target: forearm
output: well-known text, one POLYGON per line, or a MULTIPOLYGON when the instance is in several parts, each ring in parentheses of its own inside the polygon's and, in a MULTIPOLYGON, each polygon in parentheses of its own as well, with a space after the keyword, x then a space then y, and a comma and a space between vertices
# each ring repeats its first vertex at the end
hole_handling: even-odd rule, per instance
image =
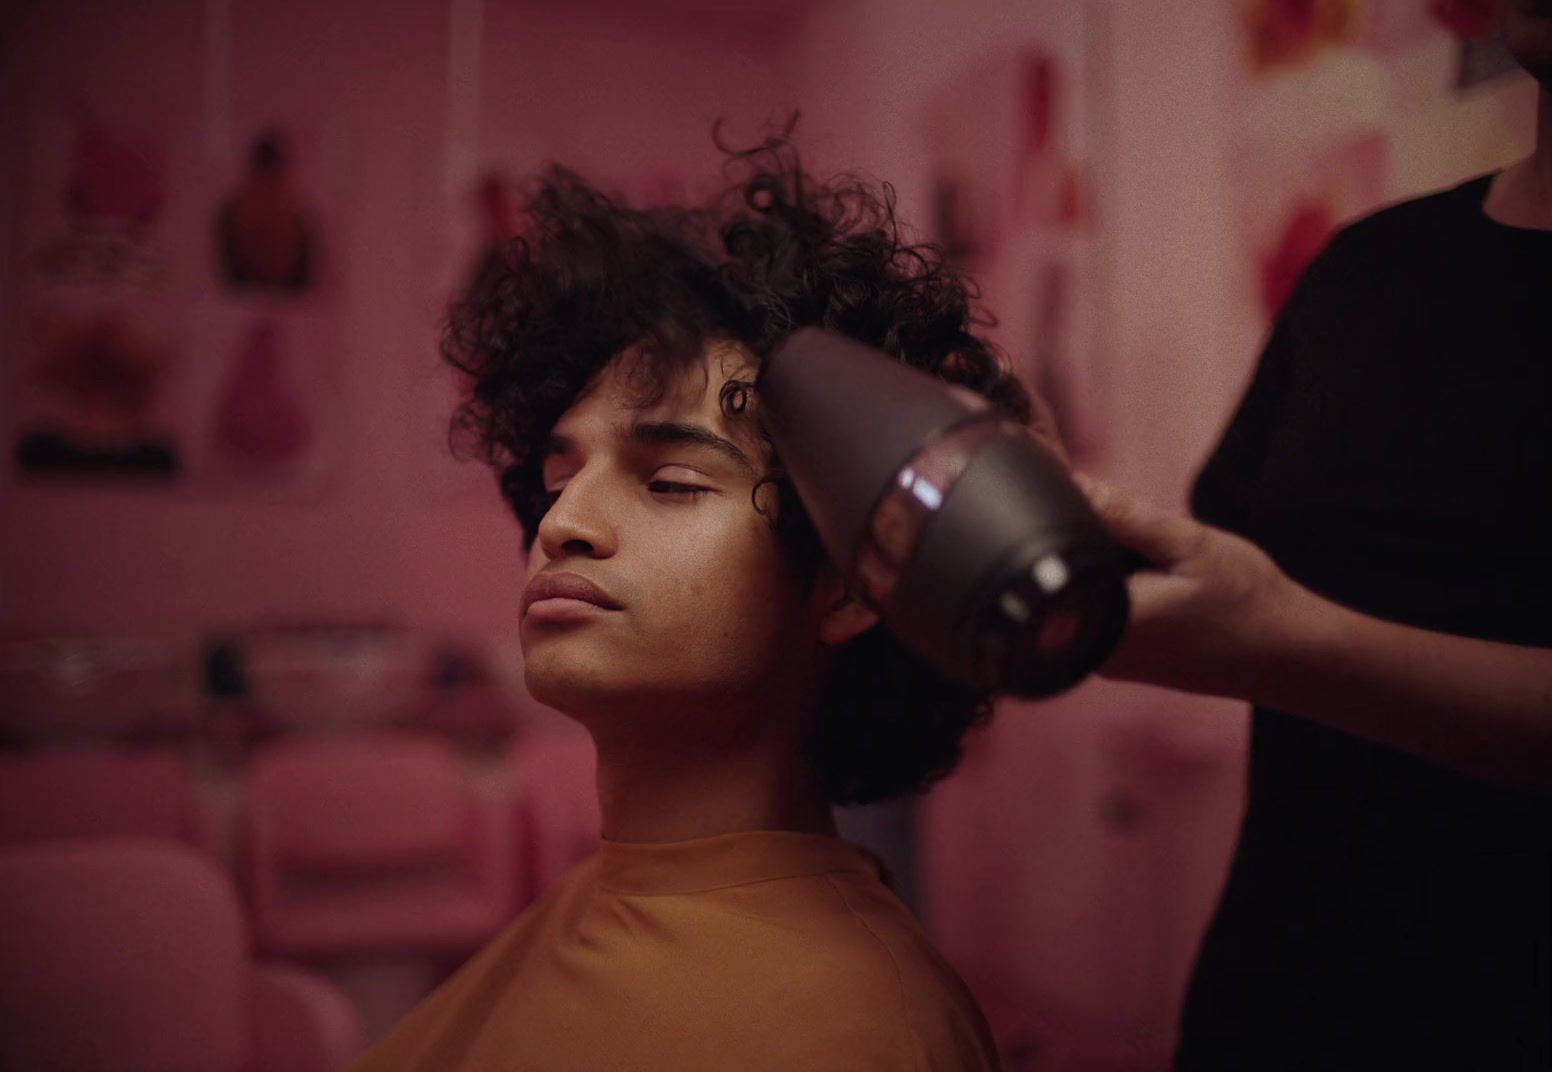
POLYGON ((1534 649, 1426 631, 1361 615, 1320 597, 1284 574, 1264 551, 1240 537, 1156 509, 1087 478, 1084 489, 1117 540, 1155 565, 1128 580, 1132 611, 1129 627, 1103 671, 1111 677, 1238 699, 1285 711, 1491 781, 1552 793, 1552 649, 1534 649))
POLYGON ((1367 617, 1302 591, 1299 608, 1287 617, 1287 635, 1272 646, 1250 700, 1316 721, 1488 780, 1552 793, 1552 651, 1445 635, 1367 617))

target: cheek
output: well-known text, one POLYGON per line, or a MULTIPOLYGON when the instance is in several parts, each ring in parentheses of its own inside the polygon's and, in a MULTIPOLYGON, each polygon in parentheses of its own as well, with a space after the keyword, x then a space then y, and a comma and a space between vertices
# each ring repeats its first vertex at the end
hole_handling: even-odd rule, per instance
POLYGON ((663 622, 666 631, 679 637, 679 643, 698 649, 708 644, 762 646, 790 632, 800 606, 796 584, 788 574, 780 550, 765 520, 757 516, 732 519, 699 541, 685 540, 672 549, 664 547, 659 581, 663 608, 672 608, 673 623, 663 622))

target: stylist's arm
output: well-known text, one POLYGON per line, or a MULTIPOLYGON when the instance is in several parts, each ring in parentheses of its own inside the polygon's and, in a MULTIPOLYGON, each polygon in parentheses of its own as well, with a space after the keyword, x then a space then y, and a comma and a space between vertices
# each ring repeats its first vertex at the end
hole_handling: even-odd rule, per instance
POLYGON ((1238 699, 1305 717, 1481 778, 1543 792, 1552 792, 1552 651, 1429 632, 1365 616, 1325 600, 1286 577, 1263 551, 1242 538, 1162 511, 1106 485, 1082 477, 1079 481, 1114 538, 1155 565, 1129 579, 1133 613, 1126 635, 1103 671, 1104 676, 1238 699))

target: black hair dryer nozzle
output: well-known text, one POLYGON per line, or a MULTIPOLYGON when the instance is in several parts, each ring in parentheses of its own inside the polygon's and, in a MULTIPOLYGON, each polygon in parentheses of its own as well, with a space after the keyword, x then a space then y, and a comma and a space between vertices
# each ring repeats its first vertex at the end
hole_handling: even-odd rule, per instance
POLYGON ((980 689, 1031 697, 1054 694, 1080 681, 1100 665, 1118 641, 1127 621, 1126 561, 1057 457, 1018 423, 935 378, 843 336, 810 327, 796 332, 768 357, 756 389, 766 428, 830 556, 901 641, 955 680, 980 689))

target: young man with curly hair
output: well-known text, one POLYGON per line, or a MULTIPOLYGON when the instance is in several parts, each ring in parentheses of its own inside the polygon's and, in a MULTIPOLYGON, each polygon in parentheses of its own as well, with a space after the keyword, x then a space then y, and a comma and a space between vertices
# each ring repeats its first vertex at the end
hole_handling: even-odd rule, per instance
POLYGON ((732 161, 750 176, 705 209, 634 211, 557 168, 537 180, 505 272, 454 311, 443 350, 473 385, 459 422, 495 469, 530 549, 520 631, 531 693, 585 725, 597 745, 602 849, 490 944, 357 1065, 357 1070, 772 1069, 994 1069, 995 1048, 973 999, 886 884, 876 858, 836 837, 830 807, 920 792, 955 765, 963 733, 989 716, 989 698, 949 682, 898 646, 828 561, 762 430, 754 382, 766 353, 798 327, 818 324, 875 346, 1030 421, 1033 401, 972 329, 971 288, 928 247, 902 241, 890 197, 853 182, 816 187, 779 142, 732 161))

